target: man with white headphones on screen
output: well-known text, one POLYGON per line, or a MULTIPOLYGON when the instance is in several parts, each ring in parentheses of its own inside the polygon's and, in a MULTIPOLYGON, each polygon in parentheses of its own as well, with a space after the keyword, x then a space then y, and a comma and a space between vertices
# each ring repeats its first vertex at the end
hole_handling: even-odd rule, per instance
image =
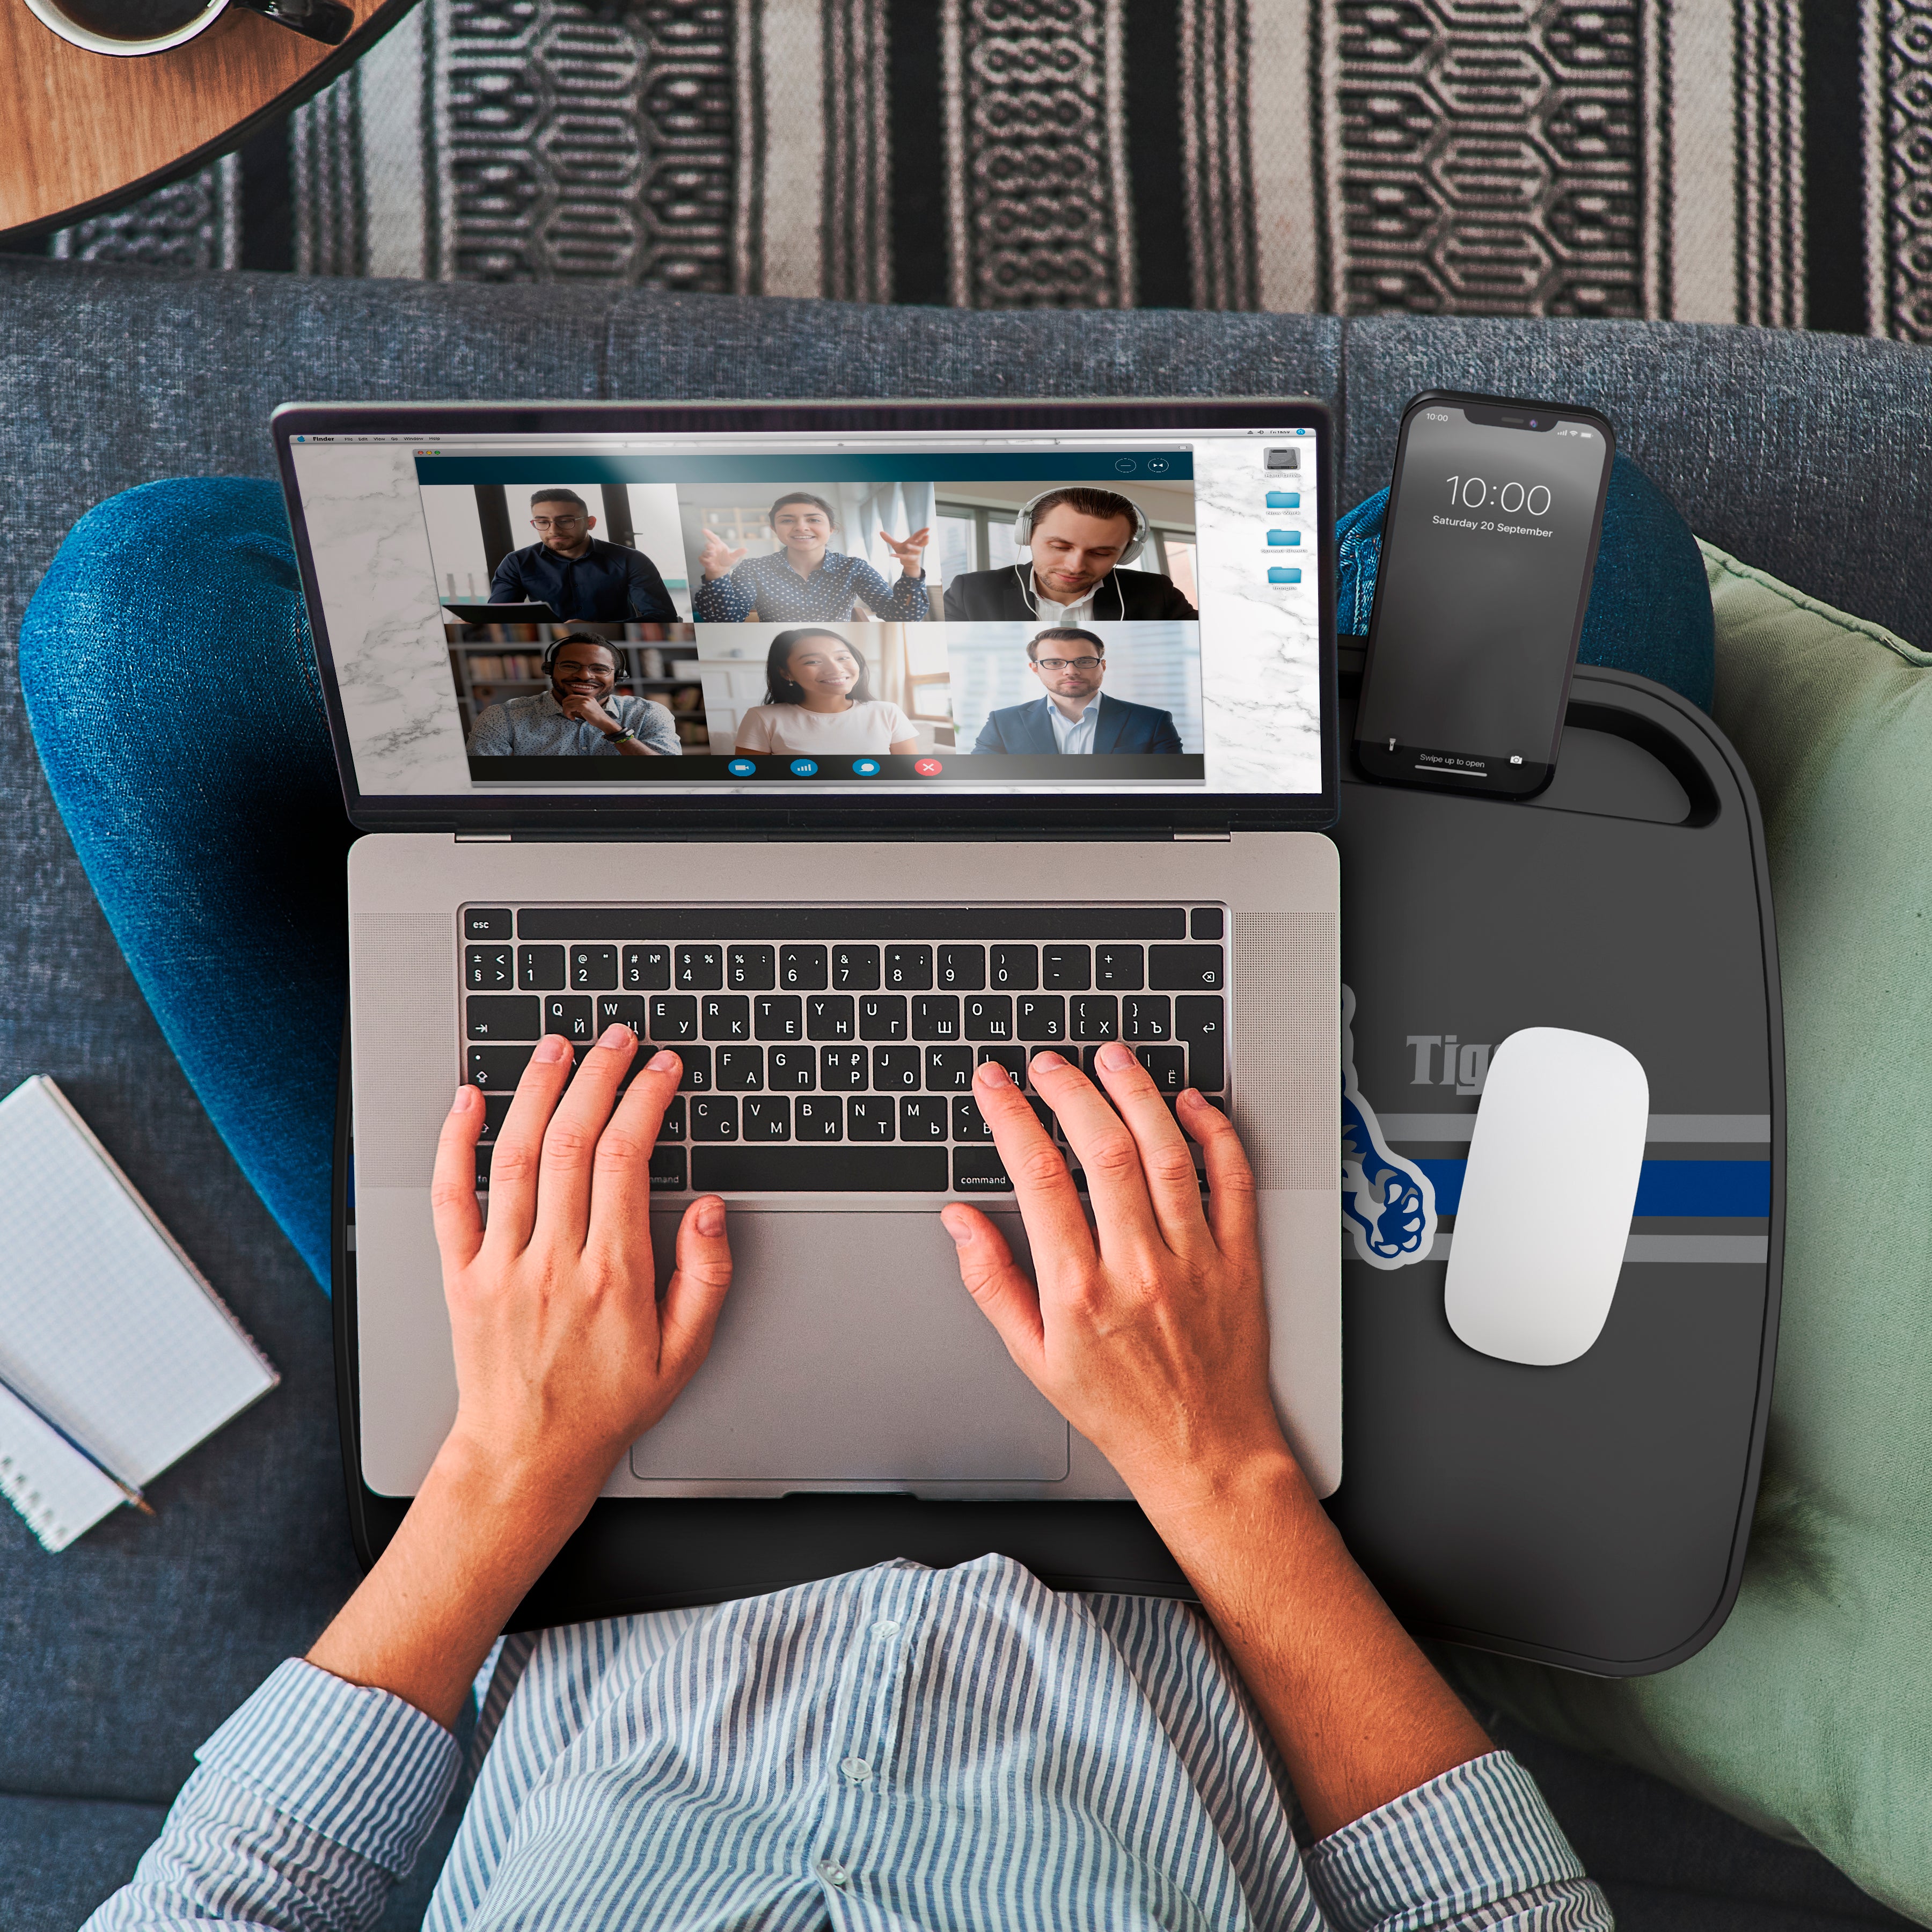
POLYGON ((944 585, 944 614, 949 621, 1034 620, 1052 625, 1082 625, 1096 622, 1197 620, 1197 611, 1168 578, 1150 572, 1121 568, 1141 555, 1149 538, 1146 518, 1133 501, 1110 490, 1082 486, 1048 490, 1024 504, 1014 520, 1015 544, 1030 553, 1030 563, 963 574, 944 585))

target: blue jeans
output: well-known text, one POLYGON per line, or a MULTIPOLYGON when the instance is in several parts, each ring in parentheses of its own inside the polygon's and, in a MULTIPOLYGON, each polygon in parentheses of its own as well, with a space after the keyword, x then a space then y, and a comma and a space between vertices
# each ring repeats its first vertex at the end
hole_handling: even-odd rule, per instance
MULTIPOLYGON (((354 832, 345 818, 280 490, 268 480, 222 478, 157 482, 109 500, 76 523, 36 592, 21 626, 20 669, 30 722, 55 799, 107 920, 170 1046, 238 1162, 325 1288, 329 1285, 331 1162, 346 968, 344 854, 354 832)), ((1701 562, 1688 528, 1648 478, 1618 458, 1581 656, 1657 677, 1708 708, 1712 680, 1711 612, 1701 562)), ((1357 506, 1339 524, 1340 628, 1366 629, 1386 493, 1357 506)))

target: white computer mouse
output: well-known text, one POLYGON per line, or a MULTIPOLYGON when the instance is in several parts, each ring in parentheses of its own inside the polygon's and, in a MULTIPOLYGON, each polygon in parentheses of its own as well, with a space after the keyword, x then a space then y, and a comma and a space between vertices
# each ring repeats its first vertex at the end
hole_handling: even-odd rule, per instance
POLYGON ((1478 1108, 1446 1268, 1445 1308, 1450 1328, 1468 1347, 1507 1361, 1548 1366, 1575 1360, 1594 1344, 1606 1321, 1620 1276, 1641 1173, 1648 1118, 1648 1083, 1641 1063, 1625 1048, 1604 1037, 1560 1028, 1532 1027, 1508 1036, 1492 1057, 1478 1108))

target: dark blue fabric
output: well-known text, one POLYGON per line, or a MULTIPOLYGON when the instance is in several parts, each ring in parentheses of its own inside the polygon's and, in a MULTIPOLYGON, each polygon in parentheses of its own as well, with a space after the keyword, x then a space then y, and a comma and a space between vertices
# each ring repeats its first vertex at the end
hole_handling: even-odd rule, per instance
MULTIPOLYGON (((1602 536, 1579 653, 1579 662, 1633 672, 1667 686, 1708 712, 1714 681, 1714 624, 1705 568, 1690 529, 1661 490, 1632 461, 1619 453, 1615 459, 1605 506, 1602 536)), ((1337 627, 1344 635, 1366 635, 1373 600, 1388 490, 1385 488, 1354 506, 1337 522, 1337 627)))
MULTIPOLYGON (((1152 752, 1178 753, 1183 746, 1171 713, 1158 708, 1118 700, 1102 694, 1093 749, 1096 754, 1152 752)), ((1054 755, 1058 748, 1043 698, 989 712, 973 748, 975 753, 1054 755)))
POLYGON ((592 538, 584 556, 560 558, 540 542, 512 551, 500 563, 492 578, 490 601, 495 602, 544 602, 564 619, 613 622, 632 619, 670 622, 677 617, 675 605, 654 562, 641 553, 592 538))
POLYGON ((240 1165, 325 1289, 329 1280, 329 1206, 334 1114, 346 971, 344 856, 350 838, 279 489, 268 481, 215 478, 154 482, 109 500, 76 523, 35 594, 20 627, 20 670, 30 724, 53 796, 118 944, 193 1087, 240 1165))

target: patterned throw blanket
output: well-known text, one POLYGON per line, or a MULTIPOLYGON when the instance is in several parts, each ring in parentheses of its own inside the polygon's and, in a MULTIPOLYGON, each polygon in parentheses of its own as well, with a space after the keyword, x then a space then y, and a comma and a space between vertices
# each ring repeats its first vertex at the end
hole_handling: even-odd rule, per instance
POLYGON ((1448 0, 424 0, 322 94, 207 172, 43 244, 56 255, 344 274, 609 284, 974 306, 1172 307, 1689 318, 1932 338, 1932 0, 1525 0, 1476 9, 1448 0))

